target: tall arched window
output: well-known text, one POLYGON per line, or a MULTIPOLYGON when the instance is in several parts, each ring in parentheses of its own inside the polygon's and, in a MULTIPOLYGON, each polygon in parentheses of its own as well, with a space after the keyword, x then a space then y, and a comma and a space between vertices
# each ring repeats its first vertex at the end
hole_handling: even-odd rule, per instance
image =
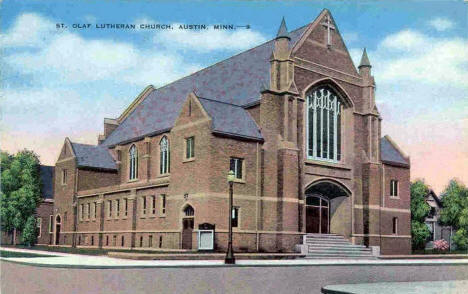
POLYGON ((313 90, 307 94, 307 158, 314 159, 332 161, 341 161, 341 116, 342 104, 340 100, 333 90, 327 87, 321 87, 313 90))
POLYGON ((137 149, 135 145, 132 145, 130 149, 129 150, 129 178, 130 180, 135 179, 138 177, 138 153, 137 149))
POLYGON ((168 138, 164 136, 161 140, 159 144, 160 146, 160 174, 165 174, 170 172, 170 160, 169 143, 168 138))

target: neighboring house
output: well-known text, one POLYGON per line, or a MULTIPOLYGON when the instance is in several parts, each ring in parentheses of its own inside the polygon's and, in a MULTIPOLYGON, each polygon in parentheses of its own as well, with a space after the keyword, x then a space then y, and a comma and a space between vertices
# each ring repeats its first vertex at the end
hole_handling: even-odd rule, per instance
POLYGON ((232 216, 234 229, 233 245, 236 250, 279 252, 292 252, 307 233, 324 234, 335 233, 343 236, 355 244, 378 246, 383 254, 403 254, 411 252, 410 220, 410 160, 390 137, 381 135, 381 118, 375 102, 375 84, 366 50, 357 69, 354 64, 330 12, 324 9, 313 22, 289 32, 283 19, 276 38, 159 88, 148 86, 119 117, 104 119, 104 134, 99 136, 97 145, 79 144, 66 138, 55 166, 54 244, 62 246, 145 249, 198 249, 198 230, 201 225, 214 225, 216 250, 226 250, 228 234, 228 216, 232 216), (227 175, 231 169, 235 174, 233 211, 229 211, 227 175))
POLYGON ((41 165, 40 168, 40 176, 42 184, 42 191, 41 195, 43 200, 36 210, 38 231, 38 235, 37 244, 40 245, 48 244, 52 244, 53 240, 53 230, 52 226, 53 222, 54 192, 54 167, 41 165))
POLYGON ((451 239, 451 226, 443 226, 439 224, 440 212, 442 208, 442 202, 432 189, 431 189, 425 197, 426 202, 431 208, 429 215, 426 217, 425 222, 429 229, 431 233, 426 244, 427 249, 433 248, 433 241, 443 239, 450 243, 451 239))

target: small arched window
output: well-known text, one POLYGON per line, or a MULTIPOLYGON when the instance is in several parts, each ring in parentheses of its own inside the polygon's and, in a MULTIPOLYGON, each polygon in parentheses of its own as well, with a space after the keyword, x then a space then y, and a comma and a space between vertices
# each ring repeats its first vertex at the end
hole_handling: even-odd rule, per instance
POLYGON ((137 149, 135 145, 132 145, 129 151, 129 178, 130 180, 135 179, 137 179, 138 175, 138 153, 137 149))
POLYGON ((160 174, 166 174, 170 172, 170 157, 169 142, 166 136, 164 136, 161 140, 159 144, 160 146, 160 174))
POLYGON ((319 87, 307 94, 307 158, 314 159, 332 161, 341 161, 341 122, 342 104, 339 98, 331 88, 327 87, 319 87))
POLYGON ((194 216, 194 210, 192 206, 188 205, 184 210, 185 217, 186 216, 194 216))

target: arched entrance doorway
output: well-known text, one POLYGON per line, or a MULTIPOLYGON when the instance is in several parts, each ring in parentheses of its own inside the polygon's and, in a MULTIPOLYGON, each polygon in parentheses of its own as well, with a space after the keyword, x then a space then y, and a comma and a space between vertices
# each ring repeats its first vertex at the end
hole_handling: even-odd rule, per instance
POLYGON ((351 194, 347 188, 336 182, 329 180, 323 180, 313 183, 305 192, 306 201, 305 210, 306 220, 305 224, 307 233, 325 234, 334 233, 338 233, 343 234, 343 232, 331 232, 333 231, 332 227, 336 228, 338 223, 340 227, 346 225, 346 222, 350 222, 343 212, 336 213, 338 209, 343 210, 343 205, 341 205, 351 194), (332 226, 332 218, 335 214, 340 215, 334 218, 335 226, 332 226), (337 218, 347 218, 345 219, 341 219, 337 220, 337 218))
POLYGON ((183 210, 182 225, 182 249, 192 249, 192 238, 194 226, 194 210, 192 206, 191 205, 187 205, 183 210))
POLYGON ((61 223, 61 219, 60 215, 57 215, 55 221, 55 245, 59 245, 60 239, 61 223))

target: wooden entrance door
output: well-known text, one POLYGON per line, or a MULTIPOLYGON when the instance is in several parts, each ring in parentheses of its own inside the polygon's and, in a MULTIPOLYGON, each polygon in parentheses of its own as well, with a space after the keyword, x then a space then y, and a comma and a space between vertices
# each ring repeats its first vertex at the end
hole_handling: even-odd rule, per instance
POLYGON ((183 227, 182 234, 182 249, 192 249, 192 236, 194 225, 194 218, 183 218, 182 222, 183 227))
POLYGON ((322 198, 317 196, 308 196, 306 199, 306 233, 314 233, 329 234, 329 204, 328 200, 322 198))

